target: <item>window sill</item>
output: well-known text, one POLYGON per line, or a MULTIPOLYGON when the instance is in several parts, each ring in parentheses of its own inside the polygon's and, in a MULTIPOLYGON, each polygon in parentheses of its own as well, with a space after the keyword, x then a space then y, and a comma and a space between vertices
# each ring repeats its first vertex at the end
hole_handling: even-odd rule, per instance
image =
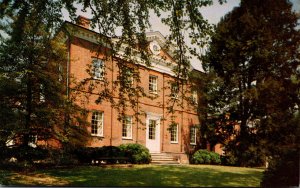
POLYGON ((104 78, 101 78, 93 77, 93 80, 100 81, 104 81, 104 78))
POLYGON ((93 137, 104 138, 104 136, 102 135, 90 135, 93 137))
POLYGON ((196 143, 190 143, 190 145, 195 146, 196 146, 196 143))
POLYGON ((122 140, 134 140, 132 138, 128 138, 122 137, 122 140))
POLYGON ((174 144, 178 144, 178 140, 176 143, 176 141, 172 141, 169 143, 174 144))
POLYGON ((149 90, 149 94, 156 95, 158 95, 158 92, 150 91, 149 90))

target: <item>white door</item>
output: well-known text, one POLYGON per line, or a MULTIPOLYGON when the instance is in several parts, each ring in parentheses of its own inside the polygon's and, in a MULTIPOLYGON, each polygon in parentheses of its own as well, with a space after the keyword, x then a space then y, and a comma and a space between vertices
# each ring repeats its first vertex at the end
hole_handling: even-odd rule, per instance
POLYGON ((146 147, 149 149, 150 153, 160 153, 160 116, 147 115, 146 122, 146 147))

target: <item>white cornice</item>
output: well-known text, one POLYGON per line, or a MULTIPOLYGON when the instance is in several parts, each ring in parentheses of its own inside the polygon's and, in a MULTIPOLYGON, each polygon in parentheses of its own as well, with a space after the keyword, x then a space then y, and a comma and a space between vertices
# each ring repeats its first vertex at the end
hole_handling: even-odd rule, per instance
MULTIPOLYGON (((173 69, 176 63, 166 60, 165 61, 162 57, 153 55, 154 56, 150 57, 151 66, 146 66, 145 62, 138 55, 131 58, 131 60, 132 60, 138 64, 146 67, 152 70, 171 75, 171 76, 175 76, 173 69)), ((70 23, 66 22, 67 23, 67 27, 66 27, 71 36, 75 36, 76 37, 90 42, 99 45, 99 43, 104 46, 110 48, 110 45, 101 41, 101 36, 97 33, 95 32, 70 23)), ((163 46, 166 40, 165 39, 160 32, 149 32, 151 33, 147 33, 147 39, 150 41, 155 40, 162 46, 163 46)), ((122 44, 118 52, 117 53, 119 58, 120 58, 124 59, 125 55, 125 50, 127 46, 128 45, 122 44)), ((119 40, 116 38, 112 38, 112 42, 115 43, 119 40)), ((135 51, 138 53, 138 51, 133 49, 135 51)))

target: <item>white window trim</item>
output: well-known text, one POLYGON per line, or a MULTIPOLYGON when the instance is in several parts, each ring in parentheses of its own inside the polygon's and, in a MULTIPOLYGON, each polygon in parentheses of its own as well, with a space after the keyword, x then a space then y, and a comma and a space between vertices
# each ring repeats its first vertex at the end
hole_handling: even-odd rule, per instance
MULTIPOLYGON (((170 143, 174 144, 178 144, 178 137, 179 133, 178 132, 179 128, 179 124, 176 124, 176 141, 172 141, 172 131, 171 129, 170 136, 170 143)), ((172 127, 172 129, 173 129, 173 128, 172 127)))
POLYGON ((101 59, 97 58, 92 58, 92 71, 93 79, 100 80, 104 80, 105 74, 105 61, 101 59), (102 76, 100 77, 95 76, 95 72, 94 61, 101 61, 103 63, 102 70, 101 69, 100 74, 102 71, 102 76))
MULTIPOLYGON (((104 112, 102 111, 93 111, 92 113, 98 112, 96 113, 102 113, 102 125, 101 130, 102 128, 101 133, 103 134, 99 134, 99 130, 98 132, 97 130, 98 133, 97 134, 91 133, 92 137, 93 136, 102 137, 104 136, 104 112)), ((98 131, 99 128, 98 124, 97 126, 98 126, 97 128, 98 131)), ((91 124, 91 128, 92 129, 92 126, 91 124)), ((91 132, 93 131, 91 130, 91 132)), ((92 119, 91 120, 92 122, 92 119)))
POLYGON ((174 99, 178 99, 179 89, 179 87, 177 85, 171 84, 171 98, 174 99))
POLYGON ((37 147, 37 135, 29 135, 30 141, 28 142, 28 146, 35 148, 37 147))
POLYGON ((149 119, 149 125, 148 124, 149 130, 148 135, 148 140, 154 140, 157 138, 156 132, 157 130, 156 131, 157 127, 157 120, 153 119, 149 119), (155 122, 154 129, 154 139, 153 138, 151 139, 149 138, 150 136, 150 129, 151 123, 150 122, 153 121, 155 122))
POLYGON ((198 95, 197 90, 192 90, 192 96, 191 94, 192 100, 192 101, 194 104, 198 104, 198 95))
POLYGON ((45 98, 45 88, 43 84, 40 84, 40 89, 39 100, 42 104, 43 103, 46 101, 45 98))
POLYGON ((149 93, 153 94, 157 94, 158 92, 158 76, 153 75, 149 75, 149 93), (154 85, 152 82, 153 90, 152 92, 150 89, 150 84, 151 84, 150 80, 151 76, 153 78, 155 78, 156 82, 154 85))
POLYGON ((128 139, 132 139, 132 133, 133 125, 132 120, 132 116, 125 116, 125 118, 131 117, 130 118, 130 136, 128 137, 129 136, 124 137, 123 134, 123 128, 124 124, 123 123, 123 119, 122 122, 122 139, 126 139, 124 140, 128 139))
POLYGON ((194 127, 190 127, 190 137, 191 135, 191 129, 194 129, 194 134, 195 142, 191 142, 191 137, 190 140, 190 144, 192 145, 196 145, 197 141, 197 133, 196 135, 197 131, 197 128, 193 126, 194 127))

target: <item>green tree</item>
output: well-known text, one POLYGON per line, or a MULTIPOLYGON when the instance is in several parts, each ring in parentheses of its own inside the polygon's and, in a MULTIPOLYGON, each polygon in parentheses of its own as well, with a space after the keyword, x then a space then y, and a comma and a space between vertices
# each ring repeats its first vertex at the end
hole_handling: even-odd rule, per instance
POLYGON ((292 80, 295 78, 297 66, 299 66, 299 52, 300 36, 297 27, 298 23, 296 14, 292 10, 292 5, 288 0, 268 1, 258 1, 242 0, 239 6, 225 16, 217 26, 215 34, 213 35, 207 55, 205 59, 205 69, 211 74, 215 74, 215 78, 221 81, 207 89, 213 93, 214 101, 210 101, 209 106, 213 113, 230 113, 239 124, 240 128, 239 132, 234 142, 227 147, 228 153, 231 149, 238 163, 242 165, 249 165, 254 164, 260 161, 262 156, 273 156, 283 150, 286 145, 296 147, 297 143, 295 125, 291 126, 290 123, 293 116, 299 105, 299 83, 292 80))
POLYGON ((81 124, 75 123, 81 121, 79 117, 81 109, 72 103, 72 99, 67 97, 64 78, 67 76, 60 70, 66 61, 66 50, 62 39, 55 34, 62 23, 62 15, 61 11, 64 3, 59 1, 29 1, 3 1, 1 4, 1 34, 3 34, 0 49, 0 71, 1 103, 0 130, 1 128, 1 144, 3 147, 8 139, 15 139, 16 143, 27 147, 35 136, 38 140, 46 141, 53 139, 63 143, 68 143, 82 145, 87 138, 86 131, 83 121, 81 124))

